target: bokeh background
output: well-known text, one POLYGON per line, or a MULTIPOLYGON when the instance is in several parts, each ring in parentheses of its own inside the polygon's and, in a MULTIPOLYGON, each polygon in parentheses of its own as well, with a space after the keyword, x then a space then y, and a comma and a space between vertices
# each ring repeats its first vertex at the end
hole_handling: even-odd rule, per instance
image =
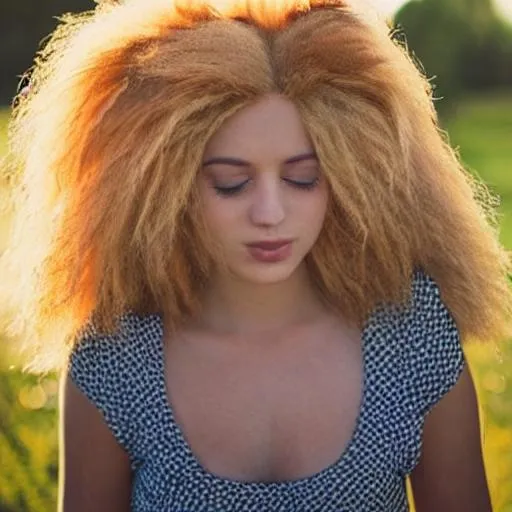
MULTIPOLYGON (((512 250, 512 0, 418 0, 407 2, 400 0, 363 0, 374 5, 377 14, 386 17, 394 31, 394 37, 406 44, 435 86, 436 103, 443 126, 466 166, 488 184, 489 188, 500 195, 501 239, 512 250)), ((56 374, 42 377, 24 374, 17 359, 10 352, 6 333, 0 332, 0 512, 50 511, 56 509, 58 469, 58 382, 56 374)), ((466 354, 476 382, 481 405, 484 431, 484 455, 496 512, 512 512, 512 343, 496 344, 466 346, 466 354)), ((7 127, 11 103, 24 73, 30 68, 35 54, 57 23, 56 18, 64 13, 92 9, 94 0, 2 0, 0 7, 0 158, 7 152, 7 127)), ((10 218, 7 197, 9 185, 0 172, 0 253, 6 249, 10 218)))

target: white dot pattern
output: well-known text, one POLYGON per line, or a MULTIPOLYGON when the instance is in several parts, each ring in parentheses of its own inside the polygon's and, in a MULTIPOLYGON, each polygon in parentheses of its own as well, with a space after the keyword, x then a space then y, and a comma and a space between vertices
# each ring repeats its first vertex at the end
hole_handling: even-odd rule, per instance
POLYGON ((336 463, 307 478, 281 482, 241 482, 217 477, 204 469, 191 451, 175 419, 166 394, 162 340, 163 326, 161 315, 140 316, 133 313, 123 315, 118 331, 112 335, 101 335, 90 325, 69 359, 69 373, 74 382, 102 413, 113 434, 129 455, 134 476, 131 509, 136 512, 372 512, 379 511, 408 512, 405 480, 419 460, 424 419, 430 410, 456 382, 465 364, 459 333, 451 315, 443 303, 436 282, 419 268, 413 275, 411 300, 405 308, 387 304, 377 307, 369 317, 363 330, 364 376, 363 400, 352 439, 336 463))

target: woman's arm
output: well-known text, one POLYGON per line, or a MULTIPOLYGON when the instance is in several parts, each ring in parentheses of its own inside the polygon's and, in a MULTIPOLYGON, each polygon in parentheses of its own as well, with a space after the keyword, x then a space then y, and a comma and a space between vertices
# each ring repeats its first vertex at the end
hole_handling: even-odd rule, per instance
POLYGON ((469 368, 466 364, 456 384, 440 401, 426 417, 423 438, 422 454, 419 463, 411 473, 411 483, 417 512, 488 512, 492 510, 482 455, 477 397, 469 368))
POLYGON ((131 492, 131 470, 128 456, 111 433, 100 412, 76 386, 68 376, 63 381, 61 391, 60 414, 60 462, 59 485, 59 512, 129 512, 131 492))

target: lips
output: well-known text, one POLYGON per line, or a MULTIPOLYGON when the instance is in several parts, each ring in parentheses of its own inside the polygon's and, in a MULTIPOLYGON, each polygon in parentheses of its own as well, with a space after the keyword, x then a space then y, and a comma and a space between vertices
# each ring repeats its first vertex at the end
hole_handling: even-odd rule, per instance
POLYGON ((250 243, 246 245, 250 246, 248 247, 253 247, 269 251, 278 249, 292 242, 292 240, 279 240, 277 241, 270 241, 250 243))

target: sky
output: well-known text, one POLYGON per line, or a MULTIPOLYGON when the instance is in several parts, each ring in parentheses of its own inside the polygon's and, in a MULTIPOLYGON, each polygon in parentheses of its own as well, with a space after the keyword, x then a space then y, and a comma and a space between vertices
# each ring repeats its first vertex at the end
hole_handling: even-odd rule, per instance
MULTIPOLYGON (((402 5, 407 2, 404 0, 368 0, 377 10, 385 15, 391 15, 402 5)), ((512 21, 512 0, 494 0, 496 6, 498 11, 512 21)))

